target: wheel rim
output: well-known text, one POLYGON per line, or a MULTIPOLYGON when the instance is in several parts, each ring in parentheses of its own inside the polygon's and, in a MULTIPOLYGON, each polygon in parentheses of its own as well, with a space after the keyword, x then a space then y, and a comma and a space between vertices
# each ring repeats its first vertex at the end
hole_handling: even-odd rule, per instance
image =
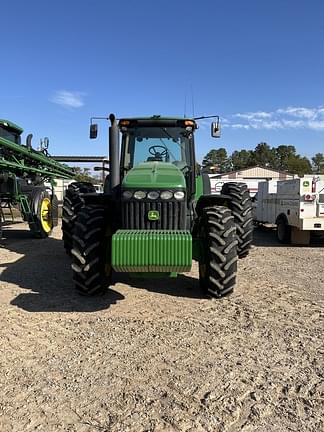
POLYGON ((46 233, 50 232, 52 228, 51 211, 51 202, 49 198, 44 198, 41 204, 40 217, 41 225, 43 229, 46 233))

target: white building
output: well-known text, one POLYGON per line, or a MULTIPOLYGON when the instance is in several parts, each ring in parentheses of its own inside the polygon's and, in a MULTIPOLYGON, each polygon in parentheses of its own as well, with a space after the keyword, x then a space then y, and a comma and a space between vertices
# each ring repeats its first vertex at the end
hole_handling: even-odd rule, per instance
MULTIPOLYGON (((70 183, 77 181, 73 179, 55 179, 56 186, 54 188, 54 192, 58 199, 60 205, 62 203, 65 195, 65 192, 70 183)), ((103 193, 103 185, 99 183, 94 185, 97 193, 103 193)), ((50 183, 46 183, 47 186, 50 187, 50 183)))
POLYGON ((281 180, 290 179, 298 176, 285 172, 281 171, 277 171, 266 167, 258 166, 247 168, 241 170, 235 171, 219 174, 209 174, 211 185, 211 193, 220 193, 222 186, 225 182, 242 182, 247 184, 250 194, 253 197, 258 190, 258 183, 262 181, 273 180, 281 180))
MULTIPOLYGON (((59 179, 57 178, 54 180, 56 184, 54 187, 54 192, 58 199, 58 200, 60 204, 63 200, 65 193, 65 191, 70 183, 74 182, 76 180, 70 179, 59 179)), ((46 186, 50 188, 51 186, 51 184, 49 183, 45 183, 45 187, 46 186)))

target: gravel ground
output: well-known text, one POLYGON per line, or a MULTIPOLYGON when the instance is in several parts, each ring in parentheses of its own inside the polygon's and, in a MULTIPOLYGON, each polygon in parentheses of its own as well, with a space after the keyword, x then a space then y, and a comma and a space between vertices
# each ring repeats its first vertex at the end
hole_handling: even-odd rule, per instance
POLYGON ((324 274, 323 270, 324 244, 319 242, 311 247, 279 247, 272 231, 257 231, 254 246, 249 257, 239 262, 238 286, 233 294, 221 300, 208 300, 199 290, 196 264, 191 272, 174 279, 159 280, 129 279, 124 275, 117 275, 115 285, 103 296, 89 299, 78 296, 73 290, 69 260, 64 253, 59 229, 55 230, 53 237, 45 240, 33 240, 24 224, 14 224, 5 230, 0 249, 0 389, 0 432, 15 431, 137 431, 191 431, 323 431, 323 320, 324 274))

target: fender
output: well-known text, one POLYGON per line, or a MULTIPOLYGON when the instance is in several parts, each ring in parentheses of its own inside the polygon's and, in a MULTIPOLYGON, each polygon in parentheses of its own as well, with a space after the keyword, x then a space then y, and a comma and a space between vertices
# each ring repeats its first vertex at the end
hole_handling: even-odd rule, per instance
POLYGON ((207 206, 212 206, 216 205, 221 206, 227 206, 227 204, 230 199, 231 198, 227 195, 223 194, 211 194, 207 195, 204 195, 200 196, 196 204, 195 210, 198 217, 199 216, 200 216, 202 212, 202 209, 207 206))
POLYGON ((192 233, 193 237, 196 237, 198 233, 198 229, 200 221, 200 217, 202 213, 203 208, 210 206, 223 206, 228 207, 228 202, 230 201, 230 197, 228 195, 222 194, 210 194, 208 195, 201 195, 196 203, 194 207, 194 212, 196 213, 196 217, 192 228, 192 233))

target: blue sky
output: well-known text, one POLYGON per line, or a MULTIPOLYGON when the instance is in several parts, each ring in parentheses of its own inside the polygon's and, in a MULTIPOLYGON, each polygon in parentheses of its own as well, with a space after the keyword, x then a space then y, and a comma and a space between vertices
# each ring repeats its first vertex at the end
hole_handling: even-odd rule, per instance
POLYGON ((107 154, 107 128, 103 122, 100 126, 100 138, 91 142, 88 137, 89 118, 95 115, 102 116, 114 112, 119 117, 157 114, 184 115, 185 98, 187 102, 186 115, 192 115, 192 95, 195 115, 219 114, 222 119, 222 138, 214 141, 209 135, 209 127, 203 122, 196 136, 197 159, 201 159, 212 148, 224 147, 229 151, 254 148, 262 140, 273 146, 284 144, 295 145, 299 153, 310 157, 317 152, 324 152, 324 0, 203 0, 199 2, 190 0, 136 1, 111 2, 107 0, 24 1, 11 0, 1 18, 0 117, 9 119, 21 125, 27 133, 34 132, 34 147, 44 135, 50 137, 50 153, 55 154, 107 154))

